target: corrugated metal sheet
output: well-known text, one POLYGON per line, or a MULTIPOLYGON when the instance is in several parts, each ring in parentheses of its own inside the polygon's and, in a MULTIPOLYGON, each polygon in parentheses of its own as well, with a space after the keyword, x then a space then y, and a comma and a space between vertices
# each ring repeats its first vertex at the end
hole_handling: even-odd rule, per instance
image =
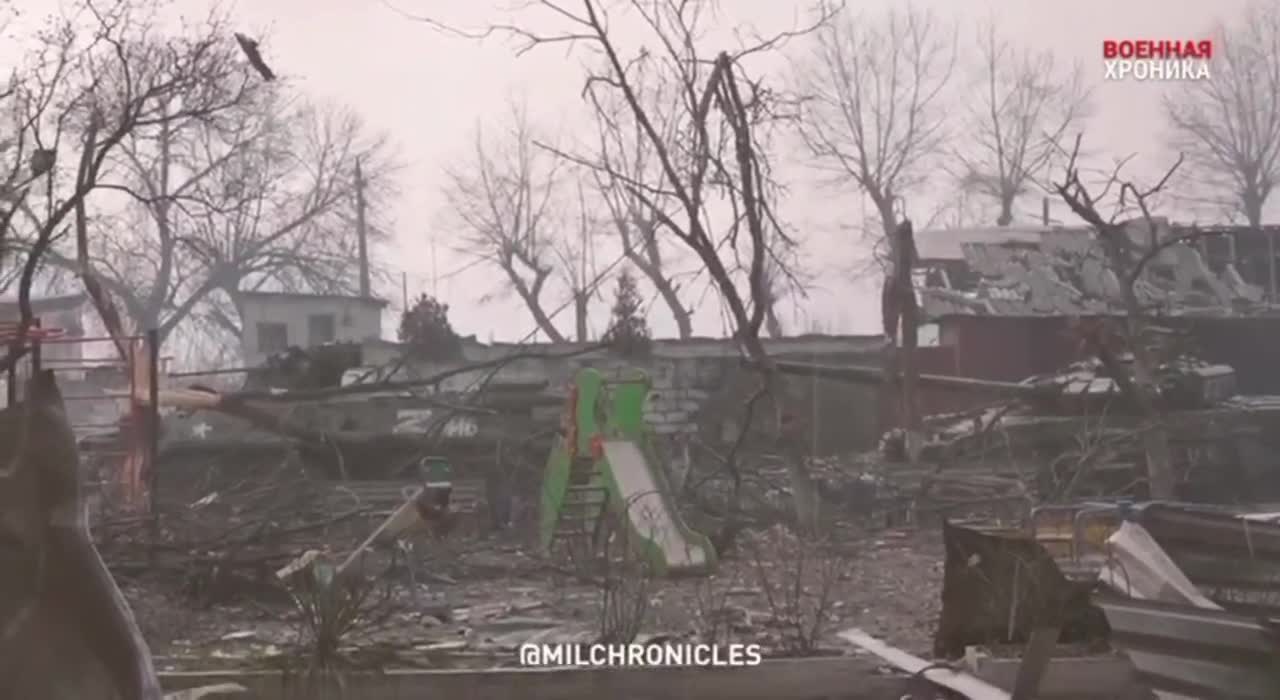
POLYGON ((1152 689, 1208 700, 1273 700, 1280 697, 1280 637, 1273 628, 1255 618, 1228 612, 1107 596, 1094 599, 1104 612, 1111 629, 1110 644, 1126 653, 1140 678, 1152 689))
MULTIPOLYGON (((1244 519, 1243 513, 1209 506, 1166 503, 1147 503, 1130 507, 1127 516, 1143 526, 1188 578, 1208 596, 1226 608, 1244 612, 1280 616, 1280 524, 1244 519)), ((1055 558, 1061 570, 1072 578, 1093 578, 1108 558, 1104 540, 1119 526, 1124 513, 1116 504, 1085 504, 1040 508, 1033 512, 1032 528, 1036 538, 1055 558)))

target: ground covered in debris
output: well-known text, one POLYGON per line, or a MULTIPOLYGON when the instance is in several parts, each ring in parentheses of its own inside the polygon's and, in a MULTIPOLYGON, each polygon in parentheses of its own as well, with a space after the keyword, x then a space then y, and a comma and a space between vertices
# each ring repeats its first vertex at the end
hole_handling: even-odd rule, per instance
MULTIPOLYGON (((856 625, 903 648, 928 655, 938 614, 942 567, 941 543, 937 531, 910 528, 872 531, 843 527, 827 550, 797 554, 793 539, 775 530, 747 537, 741 551, 724 559, 714 576, 676 580, 650 580, 625 594, 650 600, 640 640, 653 636, 761 643, 773 656, 845 652, 833 633, 856 625)), ((415 584, 400 571, 369 596, 388 595, 344 641, 351 664, 378 666, 487 666, 514 661, 513 650, 523 642, 587 642, 599 638, 606 597, 600 585, 563 566, 532 555, 533 548, 510 537, 464 538, 418 544, 415 584)), ((123 577, 123 587, 162 669, 274 666, 296 662, 306 630, 297 606, 282 593, 238 596, 234 601, 195 605, 190 588, 175 587, 173 578, 160 572, 123 577)))

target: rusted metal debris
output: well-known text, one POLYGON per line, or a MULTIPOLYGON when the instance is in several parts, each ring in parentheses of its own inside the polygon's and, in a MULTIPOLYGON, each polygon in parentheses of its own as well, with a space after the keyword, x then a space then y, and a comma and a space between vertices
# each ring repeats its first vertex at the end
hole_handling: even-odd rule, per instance
MULTIPOLYGON (((453 486, 448 483, 428 483, 404 495, 404 502, 386 517, 378 527, 336 567, 335 572, 338 576, 348 575, 374 546, 393 543, 409 532, 426 528, 438 537, 442 537, 452 529, 454 522, 450 504, 453 486)), ((283 581, 292 581, 304 572, 308 572, 325 558, 318 550, 309 550, 276 572, 277 578, 283 581)))
MULTIPOLYGON (((1104 582, 1123 595, 1100 595, 1095 600, 1105 613, 1111 629, 1110 642, 1128 655, 1138 674, 1153 690, 1196 698, 1258 699, 1280 697, 1280 619, 1261 617, 1225 609, 1230 603, 1211 600, 1197 589, 1144 527, 1129 519, 1107 540, 1114 557, 1103 571, 1104 582)), ((1187 525, 1197 517, 1191 512, 1176 531, 1185 541, 1209 539, 1198 535, 1222 536, 1222 522, 1210 516, 1202 533, 1187 525)), ((1153 510, 1156 517, 1174 515, 1165 507, 1153 510)), ((1236 519, 1247 528, 1248 520, 1236 519)))
POLYGON ((1154 502, 1135 504, 1087 504, 1053 509, 1056 520, 1033 517, 1033 536, 1053 552, 1059 568, 1078 578, 1095 578, 1118 556, 1116 545, 1125 541, 1114 537, 1126 522, 1139 525, 1172 563, 1207 598, 1230 609, 1271 617, 1280 617, 1280 524, 1251 517, 1246 513, 1208 505, 1154 502))
POLYGON ((1139 677, 1152 689, 1192 698, 1270 700, 1280 696, 1280 637, 1273 625, 1245 615, 1181 605, 1108 596, 1096 599, 1111 625, 1111 642, 1128 655, 1139 677))

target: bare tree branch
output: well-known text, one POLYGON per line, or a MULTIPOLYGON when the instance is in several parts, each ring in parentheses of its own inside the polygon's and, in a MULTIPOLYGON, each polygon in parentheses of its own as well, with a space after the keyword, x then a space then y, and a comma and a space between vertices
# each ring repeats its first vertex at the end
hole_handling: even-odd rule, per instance
MULTIPOLYGON (((527 6, 518 24, 494 26, 488 29, 516 39, 522 51, 551 44, 580 45, 591 57, 584 93, 599 119, 606 120, 602 131, 618 138, 602 138, 596 151, 574 152, 548 147, 566 161, 598 172, 602 188, 624 194, 634 206, 625 207, 653 217, 659 229, 697 255, 718 292, 742 350, 763 370, 765 387, 774 386, 773 365, 759 337, 777 296, 774 283, 784 276, 783 265, 791 260, 778 252, 796 244, 775 214, 773 205, 781 190, 771 171, 768 135, 785 120, 779 111, 784 102, 745 72, 741 58, 778 48, 791 38, 808 33, 828 20, 832 8, 822 8, 813 24, 762 37, 734 48, 703 53, 704 34, 716 3, 684 0, 633 0, 611 4, 588 0, 576 2, 546 0, 527 6), (612 34, 608 10, 615 10, 647 28, 648 44, 628 56, 612 34), (614 141, 634 135, 644 144, 653 165, 636 170, 634 162, 615 152, 614 141), (533 30, 540 20, 554 21, 555 29, 533 30)), ((799 518, 806 523, 816 514, 816 489, 802 461, 791 464, 799 518)), ((734 485, 727 532, 735 531, 741 480, 733 463, 729 465, 734 485)))
POLYGON ((962 189, 993 200, 998 208, 996 225, 1007 226, 1013 222, 1015 202, 1033 187, 1039 185, 1060 152, 1056 146, 1067 132, 1088 116, 1090 91, 1085 84, 1079 65, 1063 72, 1052 51, 1019 50, 999 36, 995 21, 988 21, 979 32, 981 63, 980 78, 973 94, 981 96, 976 106, 971 107, 965 131, 969 134, 968 146, 952 149, 960 168, 956 175, 962 189))
MULTIPOLYGON (((625 187, 616 186, 607 173, 610 169, 624 174, 633 182, 651 181, 656 183, 651 199, 658 206, 679 207, 671 196, 662 194, 664 174, 655 162, 653 146, 645 134, 630 117, 630 109, 620 95, 593 95, 599 138, 597 153, 612 160, 606 168, 586 168, 597 194, 604 203, 625 256, 650 282, 673 317, 680 338, 690 338, 693 334, 692 312, 680 294, 680 285, 672 268, 672 253, 659 233, 661 228, 659 217, 625 187)), ((638 92, 646 95, 665 141, 671 140, 679 121, 673 117, 679 113, 679 94, 668 85, 649 85, 644 72, 644 64, 636 67, 635 80, 638 92)))
POLYGON ((892 249, 892 234, 898 227, 897 201, 922 181, 928 160, 941 151, 945 136, 944 91, 951 79, 957 51, 956 30, 928 11, 910 7, 893 9, 881 17, 843 12, 813 35, 813 55, 797 64, 797 90, 803 107, 798 130, 823 169, 833 174, 836 181, 854 186, 871 200, 881 220, 877 239, 887 237, 892 249))
POLYGON ((1118 212, 1135 205, 1141 213, 1141 220, 1118 223, 1116 213, 1107 218, 1101 214, 1102 196, 1091 192, 1081 178, 1077 163, 1082 138, 1076 137, 1062 180, 1054 185, 1061 198, 1076 215, 1093 229, 1111 270, 1120 281, 1118 292, 1126 314, 1122 343, 1115 342, 1115 334, 1102 323, 1082 322, 1078 329, 1122 392, 1139 410, 1148 423, 1143 435, 1150 499, 1171 500, 1175 498, 1176 477, 1173 473, 1168 432, 1159 410, 1159 388, 1156 375, 1157 363, 1145 341, 1148 329, 1147 313, 1139 299, 1135 287, 1143 268, 1167 243, 1159 239, 1149 200, 1166 187, 1183 161, 1181 157, 1154 186, 1143 188, 1128 180, 1120 179, 1120 164, 1106 181, 1103 192, 1118 184, 1118 212), (1147 244, 1145 251, 1138 247, 1131 232, 1135 223, 1142 231, 1138 238, 1147 244), (1132 370, 1122 363, 1119 356, 1125 349, 1133 355, 1132 370))
POLYGON ((1212 80, 1184 82, 1164 100, 1166 115, 1174 131, 1173 144, 1194 167, 1197 188, 1202 189, 1207 185, 1228 195, 1251 226, 1261 226, 1262 210, 1280 175, 1280 4, 1254 4, 1236 25, 1220 28, 1214 46, 1212 80))
MULTIPOLYGON (((1212 80, 1185 81, 1164 98, 1165 115, 1172 130, 1172 146, 1186 155, 1192 167, 1180 187, 1193 199, 1210 202, 1230 219, 1240 217, 1254 229, 1262 226, 1263 211, 1280 176, 1280 3, 1259 1, 1253 3, 1235 23, 1218 29, 1211 66, 1212 80)), ((1275 236, 1267 234, 1269 293, 1274 299, 1278 292, 1275 236)))
POLYGON ((555 233, 552 206, 557 200, 557 178, 564 168, 562 160, 535 145, 535 137, 525 106, 514 102, 510 104, 509 120, 505 133, 497 137, 477 124, 474 138, 473 157, 467 165, 448 169, 445 196, 452 214, 459 224, 465 243, 460 252, 493 265, 506 276, 506 285, 518 295, 544 334, 553 341, 562 342, 566 339, 543 308, 542 294, 554 271, 551 257, 555 233))

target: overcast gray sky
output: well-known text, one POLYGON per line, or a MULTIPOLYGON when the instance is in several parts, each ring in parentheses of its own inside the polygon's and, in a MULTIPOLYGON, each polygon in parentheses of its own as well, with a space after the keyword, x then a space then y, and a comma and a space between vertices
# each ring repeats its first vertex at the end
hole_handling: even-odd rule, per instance
MULTIPOLYGON (((383 252, 388 262, 408 275, 410 293, 429 288, 432 268, 429 235, 439 236, 437 269, 442 273, 460 267, 464 261, 446 250, 451 233, 440 228, 442 166, 463 157, 477 119, 500 113, 512 92, 527 93, 534 118, 570 128, 581 113, 579 61, 554 47, 516 58, 510 44, 494 39, 483 43, 445 36, 406 18, 376 0, 244 0, 231 6, 242 31, 265 37, 262 48, 272 66, 307 92, 356 106, 373 126, 386 130, 400 146, 408 166, 401 184, 405 194, 391 217, 395 220, 393 248, 383 252)), ((922 3, 970 23, 961 37, 972 38, 972 24, 994 12, 1007 36, 1057 52, 1064 60, 1079 60, 1097 84, 1096 115, 1088 126, 1088 143, 1094 151, 1120 156, 1137 151, 1136 169, 1153 169, 1169 160, 1160 143, 1159 84, 1104 83, 1100 44, 1105 38, 1205 36, 1215 23, 1241 11, 1244 0, 1076 0, 1069 2, 994 0, 938 0, 922 3)), ((788 209, 801 219, 819 278, 807 312, 829 332, 874 332, 879 323, 874 283, 853 283, 848 272, 859 246, 835 224, 861 217, 859 198, 851 191, 840 199, 803 180, 794 186, 798 205, 788 209)), ((514 301, 479 304, 480 295, 492 290, 496 275, 488 270, 475 270, 440 282, 439 295, 452 306, 454 323, 462 332, 514 340, 532 330, 532 324, 514 301)), ((750 23, 765 29, 785 27, 811 3, 801 0, 721 0, 723 25, 750 23)), ((478 26, 488 21, 502 21, 507 13, 487 0, 394 0, 403 11, 436 16, 458 25, 478 26)), ((696 324, 699 335, 719 334, 721 325, 709 299, 696 324)), ((176 10, 200 15, 212 4, 206 0, 174 0, 176 10)), ((674 328, 659 306, 651 313, 651 323, 660 335, 674 328)), ((849 3, 868 11, 901 4, 888 0, 849 3)), ((56 9, 56 2, 17 0, 31 11, 56 9)), ((566 292, 558 289, 549 293, 550 307, 560 306, 566 292)), ((811 321, 790 319, 790 330, 805 331, 811 321)), ((617 36, 624 42, 640 41, 623 27, 617 36)), ((573 326, 567 310, 558 317, 567 332, 573 326)), ((399 305, 400 288, 381 290, 399 305)))

